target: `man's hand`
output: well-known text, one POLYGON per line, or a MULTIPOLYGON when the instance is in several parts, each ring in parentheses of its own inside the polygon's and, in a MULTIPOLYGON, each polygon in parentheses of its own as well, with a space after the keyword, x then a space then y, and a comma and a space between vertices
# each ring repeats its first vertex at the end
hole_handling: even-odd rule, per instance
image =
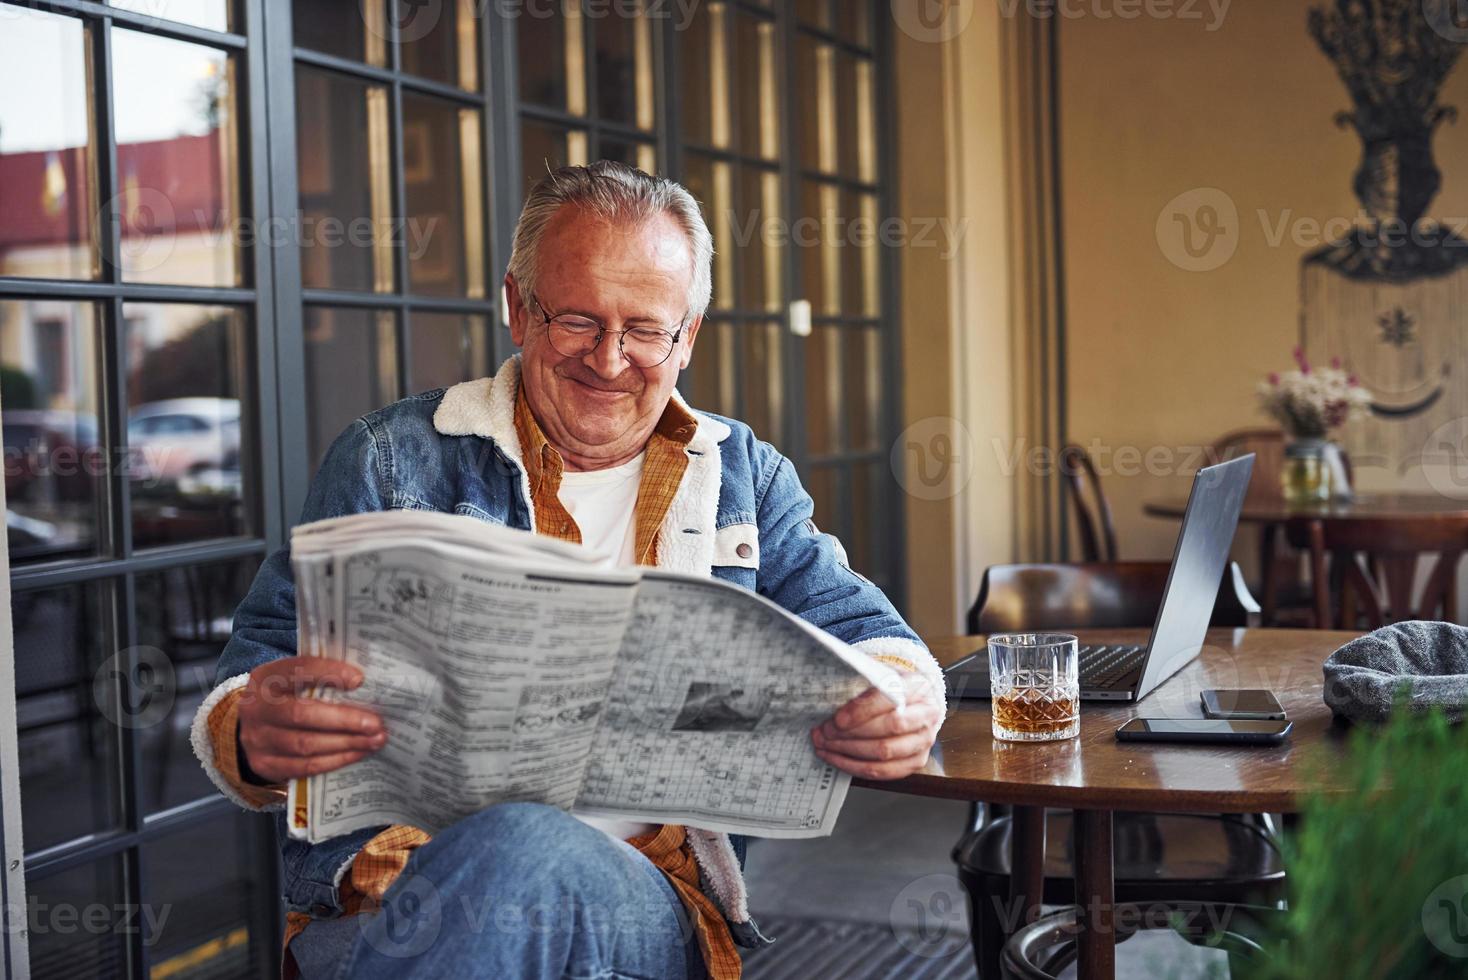
POLYGON ((299 656, 272 661, 252 671, 239 704, 239 748, 243 760, 253 774, 271 784, 326 772, 354 763, 383 747, 387 737, 380 718, 371 710, 343 704, 332 704, 301 695, 320 683, 348 691, 362 684, 361 670, 344 662, 315 657, 299 656))
POLYGON ((902 673, 907 704, 900 710, 874 687, 846 703, 829 719, 812 730, 812 741, 817 755, 826 762, 855 776, 871 780, 900 779, 921 769, 928 762, 929 752, 943 721, 943 709, 928 680, 917 673, 902 673))

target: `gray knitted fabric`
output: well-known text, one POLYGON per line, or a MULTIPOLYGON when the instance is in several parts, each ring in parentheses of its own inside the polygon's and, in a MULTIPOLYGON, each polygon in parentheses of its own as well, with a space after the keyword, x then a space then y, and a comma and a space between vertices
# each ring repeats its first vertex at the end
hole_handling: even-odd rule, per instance
POLYGON ((1410 621, 1386 627, 1349 642, 1334 652, 1324 663, 1325 700, 1334 713, 1354 722, 1383 722, 1389 717, 1395 699, 1403 692, 1412 709, 1443 708, 1452 719, 1461 719, 1468 704, 1468 628, 1442 622, 1410 621))

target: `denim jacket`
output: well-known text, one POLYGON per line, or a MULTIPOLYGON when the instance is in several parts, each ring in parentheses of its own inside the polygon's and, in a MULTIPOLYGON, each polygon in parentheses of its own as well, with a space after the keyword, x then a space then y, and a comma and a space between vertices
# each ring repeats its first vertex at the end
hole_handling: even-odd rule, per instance
MULTIPOLYGON (((694 412, 699 427, 686 448, 690 463, 658 534, 659 567, 719 578, 757 592, 865 652, 924 673, 942 694, 938 665, 878 588, 849 568, 841 544, 812 523, 812 503, 789 461, 740 422, 694 412)), ((418 509, 460 514, 519 529, 534 530, 531 496, 513 420, 520 359, 513 356, 494 376, 410 397, 358 419, 332 444, 313 480, 301 519, 305 522, 354 513, 395 509, 418 509)), ((216 768, 207 729, 208 714, 224 695, 243 685, 253 667, 297 652, 294 589, 288 548, 281 548, 265 561, 235 616, 233 633, 219 661, 215 687, 194 719, 193 745, 210 777, 229 799, 249 807, 216 768)), ((338 887, 356 852, 382 828, 370 828, 313 845, 288 837, 282 813, 277 815, 287 907, 319 917, 339 916, 338 887)), ((744 840, 689 828, 689 837, 708 893, 728 919, 737 942, 748 945, 760 940, 749 918, 742 871, 744 840)))

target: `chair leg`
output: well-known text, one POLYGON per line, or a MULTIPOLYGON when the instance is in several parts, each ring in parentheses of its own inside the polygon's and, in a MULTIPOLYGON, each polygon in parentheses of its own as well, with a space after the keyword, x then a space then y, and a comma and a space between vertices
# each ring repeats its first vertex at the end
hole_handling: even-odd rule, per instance
POLYGON ((977 970, 980 980, 1000 980, 1000 959, 1006 939, 1004 924, 999 914, 999 907, 1007 896, 998 889, 1005 885, 1003 879, 994 879, 987 876, 978 876, 978 881, 966 881, 969 893, 971 917, 971 938, 977 970))

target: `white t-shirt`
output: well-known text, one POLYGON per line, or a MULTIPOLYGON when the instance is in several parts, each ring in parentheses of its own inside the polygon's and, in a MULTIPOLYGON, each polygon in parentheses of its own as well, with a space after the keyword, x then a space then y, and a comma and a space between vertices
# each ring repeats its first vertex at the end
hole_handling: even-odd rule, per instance
MULTIPOLYGON (((635 511, 645 453, 617 467, 593 471, 563 471, 558 498, 578 526, 583 544, 605 555, 605 567, 626 567, 636 563, 635 511)), ((589 817, 579 817, 583 822, 604 832, 615 839, 624 840, 652 831, 655 825, 628 821, 589 817)))

